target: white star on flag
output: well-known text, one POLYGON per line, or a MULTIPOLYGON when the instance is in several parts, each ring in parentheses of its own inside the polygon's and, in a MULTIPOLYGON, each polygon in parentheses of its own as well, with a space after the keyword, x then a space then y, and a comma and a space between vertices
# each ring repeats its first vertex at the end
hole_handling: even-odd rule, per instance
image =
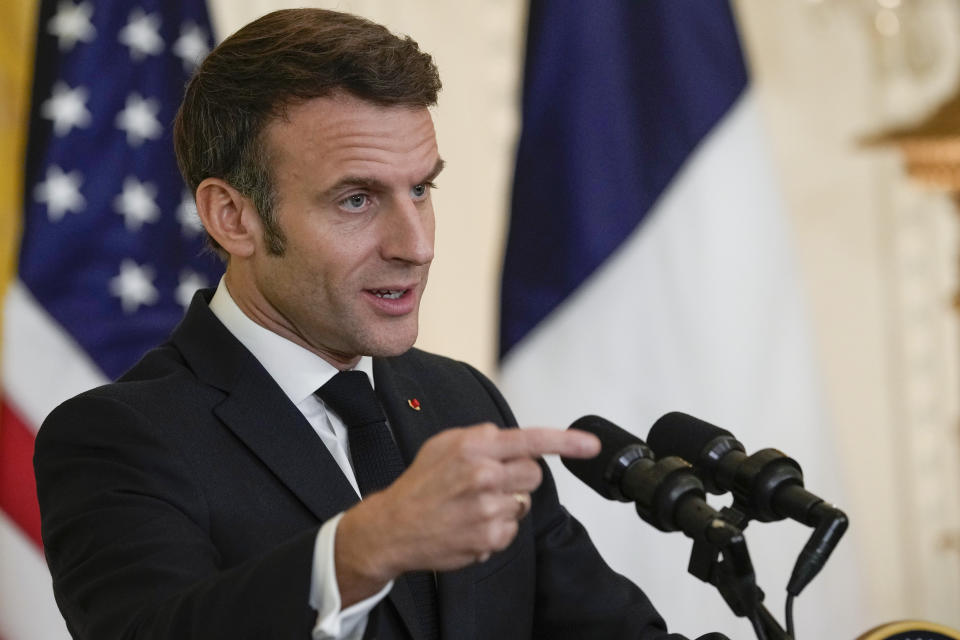
POLYGON ((177 220, 181 226, 183 235, 190 238, 194 237, 204 229, 198 215, 195 200, 188 190, 184 190, 182 194, 182 198, 176 213, 177 220))
POLYGON ((175 299, 182 307, 187 308, 189 305, 195 292, 199 289, 208 286, 208 282, 205 277, 189 269, 185 269, 180 272, 179 283, 175 291, 175 299))
POLYGON ((52 120, 54 132, 58 137, 66 136, 73 127, 85 128, 91 124, 91 114, 86 108, 85 103, 89 95, 88 89, 81 86, 71 89, 65 82, 57 81, 53 87, 52 96, 41 105, 41 113, 43 117, 52 120))
POLYGON ((136 8, 130 13, 127 24, 119 32, 118 38, 121 43, 129 47, 131 59, 135 61, 140 61, 147 55, 156 55, 163 51, 164 43, 158 32, 161 22, 160 16, 156 14, 146 14, 141 8, 136 8))
POLYGON ((155 270, 148 266, 139 266, 133 260, 124 259, 121 264, 119 274, 110 280, 109 287, 110 293, 119 298, 124 312, 128 314, 135 312, 140 306, 156 304, 159 294, 153 283, 155 276, 155 270))
POLYGON ((138 147, 147 139, 158 139, 162 133, 162 125, 156 117, 160 109, 160 105, 158 101, 151 98, 146 100, 138 92, 133 92, 128 95, 124 109, 118 113, 115 121, 116 127, 126 132, 128 144, 134 147, 138 147))
POLYGON ((184 70, 193 70, 207 54, 209 50, 206 31, 191 21, 188 21, 181 26, 180 35, 173 45, 172 52, 183 60, 184 70))
POLYGON ((56 222, 63 218, 66 212, 78 213, 85 208, 86 202, 79 189, 84 179, 80 171, 72 171, 66 175, 58 165, 50 165, 47 170, 45 180, 34 187, 34 200, 47 204, 47 210, 49 221, 56 222))
POLYGON ((77 41, 90 42, 96 37, 96 30, 90 21, 93 11, 92 5, 88 2, 82 2, 75 6, 70 0, 61 0, 58 4, 57 12, 47 24, 47 32, 58 39, 58 46, 61 51, 72 51, 77 41))
POLYGON ((20 189, 20 201, 0 210, 0 217, 18 228, 16 238, 0 235, 10 246, 3 255, 5 281, 11 281, 4 309, 2 415, 0 419, 0 635, 5 640, 69 638, 50 590, 50 574, 42 559, 42 541, 33 480, 26 483, 36 432, 49 410, 67 396, 121 376, 150 348, 166 339, 198 285, 215 286, 223 274, 223 263, 207 250, 190 192, 178 210, 184 188, 170 141, 172 120, 191 74, 214 43, 207 0, 0 0, 0 55, 0 131, 15 131, 9 100, 23 94, 22 136, 13 136, 22 166, 4 167, 20 189), (29 40, 29 51, 16 48, 20 40, 29 40), (22 12, 23 24, 8 24, 22 12), (9 74, 22 71, 14 84, 9 74))
POLYGON ((157 188, 151 182, 140 182, 136 177, 128 176, 124 181, 123 192, 114 199, 114 209, 119 213, 124 216, 126 228, 131 231, 138 231, 145 222, 154 222, 159 218, 161 211, 155 201, 157 194, 157 188))

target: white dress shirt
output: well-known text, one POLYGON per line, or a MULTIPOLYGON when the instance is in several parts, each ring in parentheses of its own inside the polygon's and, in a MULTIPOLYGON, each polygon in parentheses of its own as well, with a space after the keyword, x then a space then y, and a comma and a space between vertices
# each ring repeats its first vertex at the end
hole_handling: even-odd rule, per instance
MULTIPOLYGON (((336 368, 317 355, 256 323, 239 309, 222 279, 210 304, 211 311, 238 340, 251 352, 309 423, 326 446, 356 492, 360 493, 349 455, 349 443, 346 425, 313 393, 338 372, 336 368)), ((314 640, 359 640, 364 633, 369 612, 385 597, 393 585, 392 581, 378 593, 343 610, 337 581, 334 554, 335 534, 342 513, 325 522, 318 532, 314 552, 309 605, 319 613, 312 635, 314 640)), ((354 369, 365 372, 373 385, 372 359, 364 355, 354 369)))

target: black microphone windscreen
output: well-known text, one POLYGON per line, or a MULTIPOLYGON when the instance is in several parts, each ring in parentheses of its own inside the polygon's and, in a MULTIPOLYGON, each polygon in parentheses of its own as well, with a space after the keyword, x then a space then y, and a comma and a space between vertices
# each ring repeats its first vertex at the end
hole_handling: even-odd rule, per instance
POLYGON ((587 431, 597 436, 601 443, 601 451, 597 456, 587 459, 573 459, 561 457, 563 465, 583 482, 608 499, 619 499, 616 492, 618 489, 610 486, 606 473, 612 462, 621 451, 632 445, 643 445, 642 441, 632 434, 599 416, 589 415, 576 420, 569 428, 587 431))
POLYGON ((658 458, 670 456, 678 456, 691 463, 696 464, 703 450, 711 441, 720 436, 733 436, 728 431, 689 415, 679 412, 672 412, 664 415, 654 424, 648 435, 648 444, 658 458))

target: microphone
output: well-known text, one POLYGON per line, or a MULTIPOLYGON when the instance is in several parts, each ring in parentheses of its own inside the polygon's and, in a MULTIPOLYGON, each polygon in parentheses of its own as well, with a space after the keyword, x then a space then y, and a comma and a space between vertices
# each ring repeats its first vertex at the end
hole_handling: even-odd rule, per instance
POLYGON ((743 538, 740 530, 721 519, 720 514, 706 503, 703 485, 693 472, 687 462, 677 457, 667 457, 657 460, 649 446, 630 433, 603 418, 591 415, 578 419, 569 427, 593 433, 601 440, 601 453, 591 459, 572 459, 561 457, 562 464, 577 477, 605 498, 626 502, 635 502, 637 511, 641 518, 658 529, 667 532, 679 530, 691 538, 717 544, 722 540, 726 545, 734 538, 743 538))
MULTIPOLYGON (((577 477, 605 498, 627 502, 634 501, 637 512, 644 521, 665 532, 680 530, 695 541, 688 571, 696 577, 717 587, 724 599, 736 615, 749 617, 754 627, 779 628, 762 605, 763 593, 756 585, 753 567, 741 529, 726 520, 706 502, 703 485, 685 460, 675 456, 656 458, 650 447, 640 439, 603 418, 591 415, 578 419, 569 427, 593 433, 601 441, 601 452, 592 459, 572 459, 561 457, 562 463, 577 477), (765 622, 764 614, 773 622, 765 622), (718 557, 718 550, 722 555, 722 562, 718 557)), ((698 640, 728 640, 723 634, 714 633, 703 636, 698 640)))
POLYGON ((730 491, 734 494, 734 507, 751 519, 766 522, 790 518, 816 529, 801 553, 787 589, 793 595, 798 595, 820 570, 846 530, 848 521, 844 513, 804 488, 802 470, 797 462, 776 449, 764 449, 748 456, 743 445, 728 431, 696 418, 679 412, 671 412, 661 417, 652 427, 649 434, 650 447, 660 456, 679 456, 692 462, 694 471, 708 491, 717 494, 730 491))

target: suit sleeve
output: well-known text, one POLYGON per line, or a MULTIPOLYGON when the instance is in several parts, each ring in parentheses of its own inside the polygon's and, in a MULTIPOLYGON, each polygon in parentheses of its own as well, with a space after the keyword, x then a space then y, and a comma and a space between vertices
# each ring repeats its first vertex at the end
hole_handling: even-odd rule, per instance
MULTIPOLYGON (((649 640, 685 640, 683 636, 668 633, 664 622, 643 592, 626 578, 612 570, 601 557, 582 525, 565 510, 559 502, 554 481, 547 465, 540 459, 543 476, 543 482, 533 495, 531 512, 536 546, 536 588, 533 637, 554 640, 577 640, 591 638, 607 638, 649 640)), ((505 400, 490 380, 471 367, 471 372, 485 388, 497 406, 506 426, 516 428, 517 422, 505 400)))
POLYGON ((307 606, 312 556, 317 528, 313 528, 244 563, 224 569, 209 536, 208 508, 179 452, 170 450, 148 419, 120 401, 88 394, 62 404, 49 416, 38 434, 34 460, 46 558, 53 576, 55 596, 74 639, 309 638, 316 613, 307 606))

